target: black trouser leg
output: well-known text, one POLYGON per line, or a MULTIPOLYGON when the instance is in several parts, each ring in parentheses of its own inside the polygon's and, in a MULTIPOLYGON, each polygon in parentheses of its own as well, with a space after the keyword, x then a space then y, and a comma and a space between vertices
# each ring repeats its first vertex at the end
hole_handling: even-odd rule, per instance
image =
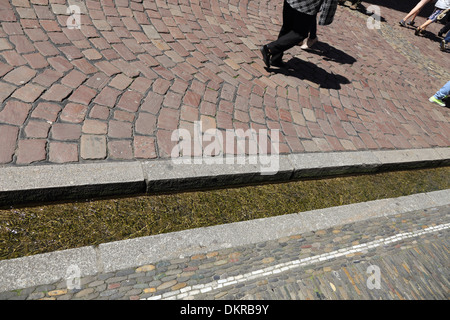
POLYGON ((450 17, 449 17, 447 22, 446 25, 438 32, 444 35, 450 30, 450 17))
POLYGON ((309 38, 311 39, 315 39, 317 36, 317 21, 316 16, 312 24, 311 25, 309 34, 309 38))
POLYGON ((284 51, 289 49, 298 44, 306 38, 307 38, 312 23, 315 22, 315 16, 308 15, 300 12, 292 8, 285 0, 283 8, 283 24, 277 40, 267 45, 272 55, 272 62, 277 61, 281 61, 284 51))

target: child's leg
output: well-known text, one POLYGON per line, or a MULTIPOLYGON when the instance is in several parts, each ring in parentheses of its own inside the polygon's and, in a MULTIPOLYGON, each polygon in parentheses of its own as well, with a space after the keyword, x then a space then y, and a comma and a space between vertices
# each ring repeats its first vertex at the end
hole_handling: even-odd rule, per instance
POLYGON ((427 20, 426 22, 422 24, 419 28, 423 30, 432 23, 433 23, 433 20, 427 20))

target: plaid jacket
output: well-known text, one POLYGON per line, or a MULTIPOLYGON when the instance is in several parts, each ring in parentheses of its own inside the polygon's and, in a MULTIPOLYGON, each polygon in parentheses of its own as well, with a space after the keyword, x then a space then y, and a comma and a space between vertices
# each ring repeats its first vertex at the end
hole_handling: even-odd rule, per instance
POLYGON ((319 25, 328 25, 332 23, 338 4, 338 0, 286 0, 291 7, 301 12, 309 15, 313 15, 317 14, 321 11, 319 22, 318 20, 319 25))

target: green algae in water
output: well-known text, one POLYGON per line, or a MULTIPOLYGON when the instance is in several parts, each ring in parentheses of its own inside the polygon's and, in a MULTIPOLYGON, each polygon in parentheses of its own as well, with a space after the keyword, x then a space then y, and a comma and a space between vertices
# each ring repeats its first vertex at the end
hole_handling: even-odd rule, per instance
POLYGON ((0 260, 9 259, 42 253, 158 234, 183 230, 274 216, 379 199, 396 197, 450 188, 450 167, 381 173, 371 175, 351 176, 234 188, 163 195, 152 195, 115 199, 82 201, 5 210, 0 210, 0 260))

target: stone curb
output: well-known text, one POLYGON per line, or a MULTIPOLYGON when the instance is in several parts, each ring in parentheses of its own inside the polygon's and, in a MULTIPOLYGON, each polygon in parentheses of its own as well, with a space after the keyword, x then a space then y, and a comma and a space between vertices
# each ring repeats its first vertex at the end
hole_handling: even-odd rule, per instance
POLYGON ((209 158, 217 163, 211 165, 200 159, 176 159, 191 163, 175 163, 171 160, 89 163, 75 164, 8 167, 0 167, 0 208, 19 204, 60 200, 72 200, 112 196, 168 192, 214 188, 269 182, 280 182, 304 178, 315 178, 342 174, 373 173, 396 169, 406 169, 450 165, 450 148, 441 148, 381 151, 371 151, 312 153, 281 155, 265 158, 256 156, 237 158, 209 158))
POLYGON ((57 282, 68 277, 68 270, 79 269, 81 277, 121 270, 197 254, 256 243, 273 240, 294 235, 383 216, 387 218, 393 215, 443 206, 450 204, 450 189, 395 198, 378 200, 279 216, 182 231, 102 244, 96 247, 92 246, 65 250, 8 260, 0 261, 0 292, 14 290, 57 282))

